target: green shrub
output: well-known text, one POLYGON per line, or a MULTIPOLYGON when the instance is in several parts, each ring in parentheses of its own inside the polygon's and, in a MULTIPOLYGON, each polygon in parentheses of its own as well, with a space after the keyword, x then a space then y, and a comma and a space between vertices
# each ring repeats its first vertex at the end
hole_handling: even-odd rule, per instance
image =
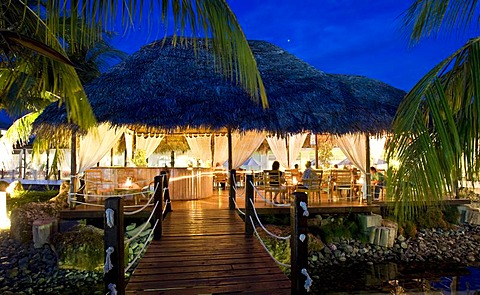
POLYGON ((445 206, 445 208, 443 210, 444 217, 445 221, 449 223, 450 224, 457 224, 459 220, 460 214, 460 213, 457 208, 457 206, 445 206))
POLYGON ((11 210, 22 206, 29 203, 36 202, 45 202, 58 194, 58 190, 50 190, 46 191, 18 191, 12 196, 7 201, 7 210, 11 210))

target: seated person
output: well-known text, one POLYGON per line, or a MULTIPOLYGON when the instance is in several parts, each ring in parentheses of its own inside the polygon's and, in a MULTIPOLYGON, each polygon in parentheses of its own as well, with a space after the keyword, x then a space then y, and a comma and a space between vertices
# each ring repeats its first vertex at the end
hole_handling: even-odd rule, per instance
POLYGON ((309 180, 315 177, 315 172, 311 167, 311 161, 307 161, 305 165, 306 168, 302 176, 302 181, 303 187, 308 188, 309 182, 309 180))
POLYGON ((375 167, 370 167, 371 177, 371 183, 374 187, 374 200, 379 200, 379 196, 380 190, 384 185, 385 187, 385 176, 381 173, 377 171, 375 167))
POLYGON ((299 170, 299 165, 297 164, 294 165, 294 170, 292 172, 292 177, 295 177, 297 181, 297 182, 301 181, 302 177, 303 177, 303 173, 299 170))
MULTIPOLYGON (((272 165, 272 169, 271 169, 270 173, 274 173, 278 172, 278 174, 280 178, 274 179, 270 181, 270 186, 278 186, 280 187, 283 182, 284 182, 283 174, 280 170, 279 172, 280 164, 278 161, 274 161, 272 165)), ((279 188, 279 189, 280 190, 276 191, 274 197, 273 196, 274 203, 279 203, 277 200, 277 196, 281 193, 281 196, 280 203, 284 203, 285 195, 283 190, 279 188)))

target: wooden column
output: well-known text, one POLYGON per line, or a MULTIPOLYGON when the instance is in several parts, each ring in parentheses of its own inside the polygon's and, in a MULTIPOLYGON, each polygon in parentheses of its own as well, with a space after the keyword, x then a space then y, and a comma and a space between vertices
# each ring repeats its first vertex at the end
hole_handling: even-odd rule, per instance
POLYGON ((313 135, 315 136, 315 169, 319 169, 318 167, 319 163, 318 154, 318 138, 317 134, 313 135))
POLYGON ((156 229, 155 227, 154 236, 154 240, 161 240, 162 236, 162 233, 163 205, 162 199, 163 195, 163 175, 159 175, 154 177, 154 186, 155 190, 154 199, 154 205, 158 203, 156 210, 153 217, 153 225, 158 222, 156 229))
MULTIPOLYGON (((69 201, 70 209, 75 209, 76 203, 75 204, 76 199, 76 195, 72 195, 76 192, 76 184, 77 164, 76 157, 77 135, 76 131, 72 130, 71 147, 71 165, 70 186, 70 191, 71 195, 69 197, 69 201)), ((49 150, 47 150, 47 155, 49 154, 49 150)), ((47 157, 47 161, 48 163, 48 159, 47 157)))
POLYGON ((230 177, 229 196, 229 209, 231 210, 235 210, 236 208, 235 204, 236 192, 236 171, 237 170, 234 169, 230 170, 230 177))
POLYGON ((291 281, 292 285, 291 293, 296 295, 307 294, 307 291, 304 286, 307 278, 302 272, 302 269, 308 270, 308 226, 307 222, 308 216, 305 212, 304 208, 302 208, 301 203, 302 201, 307 207, 308 203, 307 193, 303 192, 295 192, 291 208, 291 237, 290 241, 291 249, 291 281))
POLYGON ((364 183, 367 187, 367 204, 370 205, 372 204, 372 188, 371 183, 370 164, 371 166, 370 159, 370 151, 369 134, 365 132, 365 138, 366 158, 366 170, 365 183, 364 183))
MULTIPOLYGON (((232 129, 228 128, 227 136, 228 144, 228 171, 232 171, 230 170, 233 169, 232 150, 232 137, 231 130, 232 129)), ((222 164, 221 162, 220 164, 222 164)))
POLYGON ((111 197, 106 199, 105 204, 104 233, 104 249, 106 254, 109 248, 112 247, 113 251, 110 255, 110 260, 112 264, 112 268, 108 272, 104 274, 105 291, 110 294, 109 284, 116 284, 117 295, 121 295, 125 294, 125 279, 124 274, 125 270, 124 263, 125 265, 124 252, 124 231, 123 198, 117 197, 111 197), (107 216, 107 209, 113 210, 113 215, 112 224, 108 224, 107 216))
POLYGON ((245 204, 245 235, 248 236, 252 236, 254 231, 253 229, 253 225, 251 223, 250 218, 251 216, 253 221, 254 217, 253 206, 249 200, 253 201, 254 194, 253 181, 253 175, 247 175, 246 178, 245 204))

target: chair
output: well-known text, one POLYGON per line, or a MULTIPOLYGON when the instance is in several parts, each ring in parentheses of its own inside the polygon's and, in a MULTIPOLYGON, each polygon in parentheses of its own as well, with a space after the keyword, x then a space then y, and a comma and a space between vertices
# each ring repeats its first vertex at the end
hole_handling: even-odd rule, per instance
POLYGON ((264 172, 265 194, 265 198, 267 198, 267 194, 270 194, 270 198, 273 202, 273 199, 279 194, 281 194, 281 198, 282 202, 285 198, 285 195, 287 191, 287 189, 285 185, 285 181, 280 171, 276 170, 265 170, 264 172))
POLYGON ((311 176, 311 178, 303 180, 303 185, 296 190, 299 192, 306 192, 309 199, 311 198, 315 199, 315 196, 319 196, 318 197, 319 202, 321 202, 321 194, 324 189, 323 178, 323 170, 313 170, 311 176))
MULTIPOLYGON (((84 177, 85 185, 84 191, 85 197, 85 201, 89 202, 89 195, 99 195, 110 194, 114 192, 114 183, 103 179, 103 174, 101 170, 90 169, 85 171, 84 177)), ((92 199, 98 202, 102 199, 99 197, 92 196, 92 199)))
POLYGON ((333 187, 337 192, 340 198, 342 197, 342 191, 347 191, 347 198, 351 198, 352 197, 353 187, 353 175, 351 170, 339 169, 335 170, 331 170, 331 179, 333 183, 333 187))
POLYGON ((227 187, 228 179, 226 171, 217 169, 214 173, 214 185, 216 188, 220 188, 224 189, 227 187))

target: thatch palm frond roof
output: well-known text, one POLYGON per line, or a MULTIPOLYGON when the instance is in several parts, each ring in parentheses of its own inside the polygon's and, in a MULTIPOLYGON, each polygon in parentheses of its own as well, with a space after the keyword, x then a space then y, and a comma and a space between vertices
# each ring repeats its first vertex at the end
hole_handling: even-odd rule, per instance
MULTIPOLYGON (((376 133, 384 131, 393 119, 395 112, 389 105, 398 105, 404 93, 390 86, 367 78, 330 75, 320 71, 275 45, 262 41, 248 41, 255 57, 266 88, 270 108, 264 109, 253 101, 234 81, 226 80, 215 68, 213 56, 210 51, 203 49, 194 51, 192 44, 172 46, 168 39, 165 43, 160 41, 145 46, 108 72, 84 87, 99 122, 109 122, 115 125, 140 126, 144 129, 157 128, 170 131, 187 128, 207 128, 213 130, 224 130, 228 128, 239 131, 260 130, 281 134, 307 131, 340 134, 348 132, 366 131, 376 133), (361 89, 371 86, 373 90, 361 89), (372 103, 376 108, 369 108, 372 103)), ((50 106, 44 112, 37 122, 37 127, 67 125, 66 114, 55 106, 50 106)))

